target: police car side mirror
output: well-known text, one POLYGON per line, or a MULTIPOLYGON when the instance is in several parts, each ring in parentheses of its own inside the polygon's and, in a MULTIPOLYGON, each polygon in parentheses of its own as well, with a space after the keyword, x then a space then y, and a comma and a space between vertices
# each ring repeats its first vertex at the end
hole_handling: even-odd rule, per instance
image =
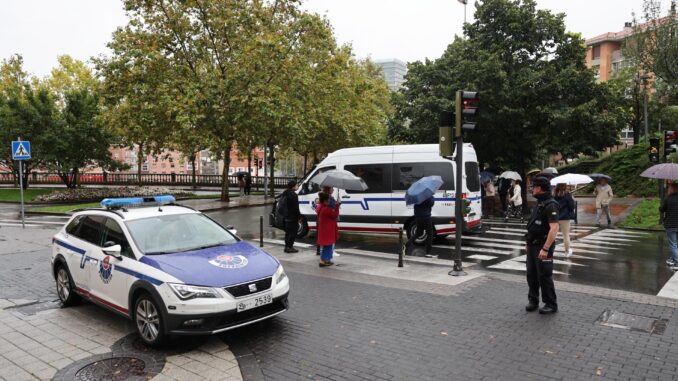
POLYGON ((108 246, 103 248, 102 250, 104 254, 112 256, 119 260, 123 260, 122 259, 121 251, 122 249, 120 245, 111 245, 113 246, 108 246))
POLYGON ((237 235, 237 231, 234 227, 233 225, 228 225, 227 224, 226 229, 234 235, 237 235))

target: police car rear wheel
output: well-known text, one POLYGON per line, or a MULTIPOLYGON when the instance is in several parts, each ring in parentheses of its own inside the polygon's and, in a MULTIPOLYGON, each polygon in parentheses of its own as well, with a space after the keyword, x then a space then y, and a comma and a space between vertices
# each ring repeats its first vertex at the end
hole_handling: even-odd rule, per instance
POLYGON ((78 297, 75 293, 73 288, 73 284, 71 280, 70 274, 65 266, 61 265, 57 271, 56 284, 58 297, 64 306, 72 305, 77 301, 78 297))
POLYGON ((135 325, 139 335, 146 344, 153 346, 157 346, 161 344, 164 339, 164 335, 162 321, 162 317, 156 304, 149 295, 142 295, 137 301, 135 307, 135 325))

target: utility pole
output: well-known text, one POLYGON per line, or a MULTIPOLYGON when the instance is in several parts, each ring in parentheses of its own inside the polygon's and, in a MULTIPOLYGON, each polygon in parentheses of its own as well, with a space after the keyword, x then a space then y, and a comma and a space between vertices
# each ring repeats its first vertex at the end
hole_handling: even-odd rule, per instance
POLYGON ((644 132, 646 141, 650 140, 649 139, 648 126, 648 93, 647 89, 648 81, 651 77, 646 74, 644 74, 639 77, 642 81, 643 82, 644 98, 644 132))
POLYGON ((466 17, 466 13, 467 5, 468 0, 458 0, 458 2, 463 4, 464 6, 464 23, 465 25, 467 21, 466 17))

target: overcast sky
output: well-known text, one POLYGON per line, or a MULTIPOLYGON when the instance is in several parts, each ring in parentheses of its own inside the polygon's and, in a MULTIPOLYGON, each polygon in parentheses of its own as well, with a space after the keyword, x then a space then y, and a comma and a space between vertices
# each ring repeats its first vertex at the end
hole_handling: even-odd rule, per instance
MULTIPOLYGON (((368 57, 374 59, 397 58, 407 62, 439 57, 455 34, 460 34, 464 16, 464 6, 456 0, 304 0, 303 7, 308 10, 327 15, 335 30, 335 34, 339 42, 352 44, 356 55, 361 58, 368 57)), ((87 61, 90 57, 107 53, 106 44, 115 28, 126 23, 121 0, 1 0, 0 5, 0 59, 19 52, 24 58, 26 70, 40 76, 48 75, 52 67, 56 65, 56 55, 68 54, 78 59, 87 61)), ((585 38, 623 29, 624 22, 632 20, 632 11, 641 12, 642 0, 536 0, 539 7, 566 14, 566 25, 569 30, 582 33, 585 38)), ((467 12, 468 21, 472 20, 474 9, 474 0, 469 0, 467 12)), ((665 10, 670 0, 661 0, 665 10)))

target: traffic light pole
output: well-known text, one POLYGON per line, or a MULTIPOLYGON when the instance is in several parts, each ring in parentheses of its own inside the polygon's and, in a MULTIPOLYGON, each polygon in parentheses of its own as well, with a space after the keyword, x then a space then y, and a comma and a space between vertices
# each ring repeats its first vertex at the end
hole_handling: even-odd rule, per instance
POLYGON ((455 151, 455 173, 456 177, 455 184, 455 250, 453 270, 447 273, 452 276, 462 276, 467 274, 463 270, 461 256, 461 247, 463 224, 463 211, 462 188, 463 156, 463 137, 461 125, 462 117, 462 107, 461 105, 462 91, 457 91, 455 102, 455 140, 456 144, 455 151))

